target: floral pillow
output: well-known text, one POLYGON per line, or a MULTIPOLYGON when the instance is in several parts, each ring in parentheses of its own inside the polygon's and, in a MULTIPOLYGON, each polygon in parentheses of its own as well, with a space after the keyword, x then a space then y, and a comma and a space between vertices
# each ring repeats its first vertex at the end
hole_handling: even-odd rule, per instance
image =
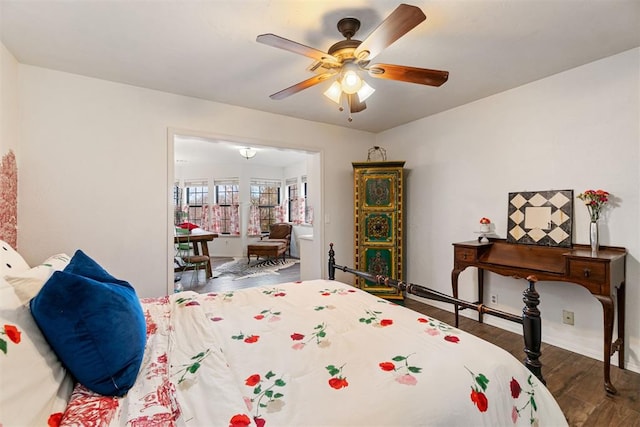
POLYGON ((8 274, 21 272, 29 269, 29 266, 20 254, 7 243, 4 241, 0 240, 0 278, 8 274))
POLYGON ((72 390, 73 384, 72 380, 34 322, 28 307, 22 305, 12 288, 0 277, 0 370, 1 374, 0 395, 0 426, 38 426, 57 425, 63 413, 72 390))
POLYGON ((38 293, 44 284, 50 277, 54 271, 58 271, 62 270, 69 264, 71 257, 63 253, 51 256, 39 265, 27 270, 17 273, 9 274, 4 277, 7 282, 12 285, 21 303, 25 304, 38 293))

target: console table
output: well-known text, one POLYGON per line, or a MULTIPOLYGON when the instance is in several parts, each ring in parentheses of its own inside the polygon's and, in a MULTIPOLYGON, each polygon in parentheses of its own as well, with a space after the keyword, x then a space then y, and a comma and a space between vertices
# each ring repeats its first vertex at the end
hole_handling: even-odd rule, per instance
MULTIPOLYGON (((588 245, 575 245, 571 248, 551 247, 508 243, 503 239, 490 239, 489 243, 481 243, 476 240, 458 243, 454 243, 454 268, 451 274, 453 297, 458 299, 458 275, 468 267, 476 267, 478 271, 478 286, 479 304, 483 304, 484 272, 486 270, 505 276, 520 278, 535 276, 537 280, 567 282, 574 283, 584 287, 599 300, 603 308, 604 338, 604 382, 607 393, 616 394, 617 392, 610 379, 610 358, 617 350, 618 354, 618 366, 624 370, 625 298, 625 267, 626 249, 619 247, 602 247, 593 255, 588 245), (617 300, 617 340, 613 341, 614 314, 616 310, 614 292, 617 300)), ((458 318, 460 307, 455 306, 455 325, 458 326, 458 318)), ((478 321, 482 323, 482 312, 480 312, 478 321)))

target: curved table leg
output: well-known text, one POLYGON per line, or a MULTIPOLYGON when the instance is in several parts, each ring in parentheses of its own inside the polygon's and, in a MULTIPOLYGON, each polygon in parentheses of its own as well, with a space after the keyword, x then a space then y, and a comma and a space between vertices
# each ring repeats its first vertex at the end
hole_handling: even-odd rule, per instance
POLYGON ((612 341, 614 318, 614 306, 613 299, 609 296, 596 295, 596 297, 601 303, 603 307, 604 325, 604 373, 605 389, 608 394, 617 394, 617 390, 611 382, 610 375, 612 341))
MULTIPOLYGON (((458 297, 458 278, 462 270, 458 270, 454 269, 451 274, 452 290, 453 297, 457 299, 458 297)), ((459 306, 456 304, 454 304, 455 320, 455 325, 456 329, 459 325, 459 306)))

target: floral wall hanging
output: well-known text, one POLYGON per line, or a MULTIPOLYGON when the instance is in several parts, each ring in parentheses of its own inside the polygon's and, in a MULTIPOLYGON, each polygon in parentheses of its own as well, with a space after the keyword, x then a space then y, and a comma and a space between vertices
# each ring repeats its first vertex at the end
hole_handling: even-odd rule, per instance
POLYGON ((14 153, 11 149, 7 154, 3 156, 0 165, 0 240, 4 240, 15 249, 17 249, 17 167, 14 153))

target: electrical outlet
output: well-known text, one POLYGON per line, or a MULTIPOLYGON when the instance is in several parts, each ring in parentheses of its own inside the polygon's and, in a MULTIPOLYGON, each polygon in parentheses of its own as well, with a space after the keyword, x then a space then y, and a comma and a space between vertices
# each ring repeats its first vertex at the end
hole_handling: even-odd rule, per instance
POLYGON ((490 295, 490 302, 493 304, 497 304, 498 302, 498 296, 497 294, 494 294, 490 295))
POLYGON ((574 325, 574 312, 566 310, 563 310, 562 314, 563 318, 563 323, 566 324, 570 325, 574 325))

